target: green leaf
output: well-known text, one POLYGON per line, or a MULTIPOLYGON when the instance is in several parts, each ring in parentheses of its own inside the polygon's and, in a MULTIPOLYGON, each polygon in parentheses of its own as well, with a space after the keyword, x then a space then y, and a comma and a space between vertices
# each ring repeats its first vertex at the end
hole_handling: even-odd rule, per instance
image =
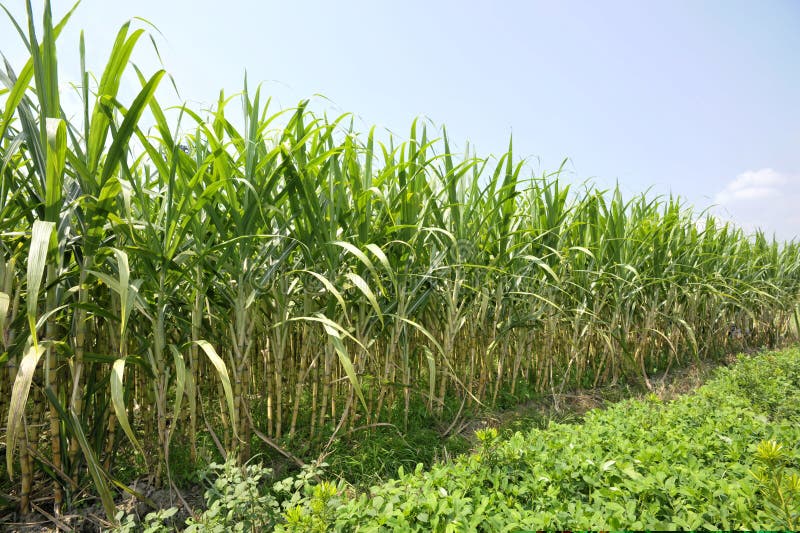
POLYGON ((5 331, 5 325, 7 318, 10 302, 10 297, 7 293, 0 291, 0 334, 5 331))
POLYGON ((120 300, 120 338, 125 339, 127 330, 127 326, 131 311, 133 301, 135 297, 136 288, 130 284, 130 272, 127 253, 118 249, 112 249, 117 261, 117 266, 119 279, 117 287, 120 300))
POLYGON ((125 115, 124 119, 117 132, 106 156, 100 182, 101 188, 116 170, 127 151, 130 140, 137 127, 138 122, 144 110, 149 104, 161 79, 165 73, 163 69, 153 75, 136 97, 125 115))
POLYGON ((59 222, 62 205, 62 184, 66 158, 67 143, 66 124, 61 118, 46 118, 47 139, 46 160, 45 205, 45 221, 59 222))
POLYGON ((110 379, 111 398, 114 411, 121 427, 130 441, 146 461, 146 457, 143 449, 134 434, 129 422, 127 411, 124 399, 124 379, 125 359, 120 358, 115 361, 112 368, 110 379))
MULTIPOLYGON (((3 139, 9 126, 12 122, 11 118, 24 97, 29 87, 30 82, 34 75, 34 55, 27 61, 10 91, 0 124, 0 140, 3 139)), ((78 0, 52 31, 52 41, 55 41, 58 37, 80 2, 78 0)), ((6 12, 18 29, 19 27, 9 11, 4 5, 0 4, 0 7, 6 12)), ((40 57, 43 53, 44 42, 37 51, 40 57)), ((30 2, 27 5, 29 14, 31 13, 30 2)), ((36 46, 37 43, 31 41, 30 46, 36 46)))
POLYGON ((27 315, 34 347, 38 347, 38 341, 35 324, 38 311, 38 302, 39 292, 47 259, 47 255, 51 237, 55 223, 36 220, 33 225, 31 243, 28 256, 27 277, 28 294, 27 299, 27 315))
POLYGON ((207 356, 212 364, 215 368, 221 380, 226 398, 227 402, 234 435, 238 438, 237 431, 237 414, 234 407, 234 398, 230 380, 227 368, 224 362, 219 356, 213 346, 205 340, 194 341, 203 351, 207 356))
POLYGON ((323 322, 323 327, 331 340, 340 362, 348 378, 364 408, 366 413, 369 413, 369 409, 365 400, 358 378, 347 350, 337 330, 323 322))
MULTIPOLYGON (((173 409, 173 418, 171 426, 172 429, 169 433, 170 439, 174 432, 177 427, 177 422, 181 412, 181 405, 187 381, 187 372, 183 356, 175 345, 171 344, 169 346, 172 353, 175 366, 176 385, 174 406, 173 409)), ((188 391, 193 393, 193 390, 188 391)))
POLYGON ((383 317, 381 309, 373 292, 365 280, 357 274, 348 271, 345 275, 361 292, 365 296, 375 312, 378 318, 383 322, 383 317))
POLYGON ((116 508, 112 494, 106 482, 107 473, 103 469, 94 451, 91 447, 81 425, 80 421, 77 417, 74 412, 70 411, 72 425, 72 429, 76 436, 80 447, 87 461, 89 471, 101 500, 107 518, 112 524, 116 524, 116 508))
POLYGON ((27 350, 20 363, 12 389, 8 413, 6 437, 6 460, 9 479, 13 480, 13 458, 19 436, 24 432, 24 425, 22 421, 34 373, 39 360, 45 351, 43 347, 37 346, 31 346, 27 350))
POLYGON ((634 469, 634 468, 630 466, 622 469, 620 470, 624 473, 629 477, 634 480, 640 480, 643 476, 635 470, 634 469))

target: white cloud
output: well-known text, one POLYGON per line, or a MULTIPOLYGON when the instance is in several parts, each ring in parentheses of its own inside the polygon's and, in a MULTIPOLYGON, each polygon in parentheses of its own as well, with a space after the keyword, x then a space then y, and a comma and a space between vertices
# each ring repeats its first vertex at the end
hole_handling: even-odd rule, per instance
POLYGON ((756 171, 747 171, 737 176, 735 180, 728 185, 732 190, 739 190, 750 187, 758 187, 777 186, 785 184, 788 180, 788 178, 770 168, 767 168, 756 171))
POLYGON ((779 190, 775 188, 765 187, 747 187, 733 191, 733 197, 736 199, 749 199, 766 198, 771 196, 775 196, 779 194, 779 190))
POLYGON ((769 235, 774 234, 780 239, 800 239, 800 176, 791 175, 768 168, 757 170, 749 170, 738 175, 715 195, 715 213, 724 219, 730 220, 750 233, 759 227, 769 235))
POLYGON ((715 203, 724 205, 729 204, 738 200, 746 200, 776 196, 780 194, 780 188, 785 185, 790 181, 788 177, 777 172, 770 168, 766 168, 755 171, 747 171, 740 174, 715 196, 715 203))

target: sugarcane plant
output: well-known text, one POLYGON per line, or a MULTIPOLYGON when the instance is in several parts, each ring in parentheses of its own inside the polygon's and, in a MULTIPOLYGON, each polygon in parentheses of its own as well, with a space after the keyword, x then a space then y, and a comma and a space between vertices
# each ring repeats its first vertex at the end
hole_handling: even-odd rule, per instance
POLYGON ((245 461, 264 443, 290 457, 321 453, 340 435, 386 423, 407 429, 419 410, 442 421, 443 433, 454 431, 464 413, 523 392, 552 393, 633 379, 651 387, 653 374, 748 346, 777 345, 797 336, 800 245, 746 232, 707 213, 697 214, 680 199, 625 194, 584 184, 568 184, 561 170, 537 175, 510 148, 497 158, 455 153, 446 131, 417 119, 406 140, 357 131, 349 114, 328 119, 305 100, 293 109, 275 110, 259 88, 245 83, 241 95, 221 95, 212 109, 162 108, 164 70, 145 74, 129 61, 145 30, 127 22, 120 29, 97 84, 85 67, 85 36, 79 39, 81 113, 68 119, 60 103, 57 39, 78 4, 55 23, 49 1, 44 3, 40 40, 30 0, 24 25, 3 7, 31 56, 20 70, 6 62, 0 74, 0 231, 2 238, 0 265, 0 401, 9 491, 22 515, 33 510, 33 495, 48 489, 56 516, 88 490, 99 497, 113 523, 115 490, 134 491, 123 482, 119 460, 124 457, 160 485, 171 485, 171 451, 187 445, 192 461, 216 454, 245 461), (125 75, 141 87, 128 103, 119 92, 125 75), (230 111, 238 99, 243 112, 230 111))

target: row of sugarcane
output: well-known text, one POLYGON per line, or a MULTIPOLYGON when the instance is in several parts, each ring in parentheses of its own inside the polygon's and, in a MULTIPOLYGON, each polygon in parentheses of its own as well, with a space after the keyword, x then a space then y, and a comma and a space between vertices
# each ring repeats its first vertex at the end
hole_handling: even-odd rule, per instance
POLYGON ((170 483, 170 451, 177 441, 189 447, 192 461, 207 451, 197 446, 204 434, 224 453, 248 459, 253 442, 268 442, 292 456, 355 429, 388 423, 407 428, 419 408, 452 428, 466 410, 495 405, 500 397, 526 391, 551 393, 638 378, 650 387, 650 374, 745 346, 777 345, 796 333, 800 267, 799 246, 750 235, 709 215, 697 216, 677 198, 623 197, 619 190, 565 186, 558 172, 537 176, 509 150, 497 159, 453 154, 444 128, 433 137, 416 121, 404 143, 354 131, 349 114, 331 120, 314 114, 304 101, 294 109, 272 112, 258 89, 237 95, 244 112, 231 114, 224 94, 210 111, 162 109, 156 97, 164 71, 147 76, 128 63, 143 30, 123 25, 97 84, 85 69, 83 35, 80 42, 83 113, 67 119, 60 103, 56 40, 72 12, 55 24, 47 2, 39 40, 28 1, 28 32, 16 25, 31 55, 19 72, 6 64, 0 127, 0 328, 2 335, 0 403, 10 496, 23 514, 31 512, 35 490, 48 490, 56 515, 90 488, 114 518, 115 460, 130 450, 159 483, 170 483), (119 102, 122 75, 135 76, 142 88, 130 102, 119 102))

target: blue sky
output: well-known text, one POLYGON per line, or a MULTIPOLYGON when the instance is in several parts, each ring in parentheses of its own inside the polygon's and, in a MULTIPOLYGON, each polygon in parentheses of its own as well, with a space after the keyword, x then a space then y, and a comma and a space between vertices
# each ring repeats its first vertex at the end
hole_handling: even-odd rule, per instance
MULTIPOLYGON (((154 34, 167 70, 174 76, 182 97, 196 107, 213 104, 221 87, 231 94, 241 89, 245 69, 251 84, 260 82, 281 108, 318 93, 315 108, 354 113, 363 130, 374 124, 406 137, 411 122, 417 115, 447 126, 449 135, 461 149, 468 140, 482 154, 503 152, 512 132, 517 155, 528 157, 534 171, 554 170, 568 157, 566 179, 577 184, 589 179, 604 187, 619 182, 625 193, 679 194, 699 210, 717 204, 714 212, 750 230, 758 225, 782 239, 800 237, 800 2, 793 0, 735 1, 512 1, 494 3, 467 1, 274 1, 84 0, 61 40, 62 80, 77 79, 78 29, 85 29, 89 67, 99 73, 119 25, 137 15, 155 24, 163 35, 154 34)), ((23 57, 6 22, 0 23, 3 51, 18 69, 23 57)), ((158 66, 148 42, 143 41, 134 60, 151 73, 158 66)), ((5 2, 15 14, 23 14, 23 0, 5 2)), ((177 101, 168 85, 163 86, 161 101, 177 101)), ((72 3, 54 0, 55 13, 63 13, 72 3)))

